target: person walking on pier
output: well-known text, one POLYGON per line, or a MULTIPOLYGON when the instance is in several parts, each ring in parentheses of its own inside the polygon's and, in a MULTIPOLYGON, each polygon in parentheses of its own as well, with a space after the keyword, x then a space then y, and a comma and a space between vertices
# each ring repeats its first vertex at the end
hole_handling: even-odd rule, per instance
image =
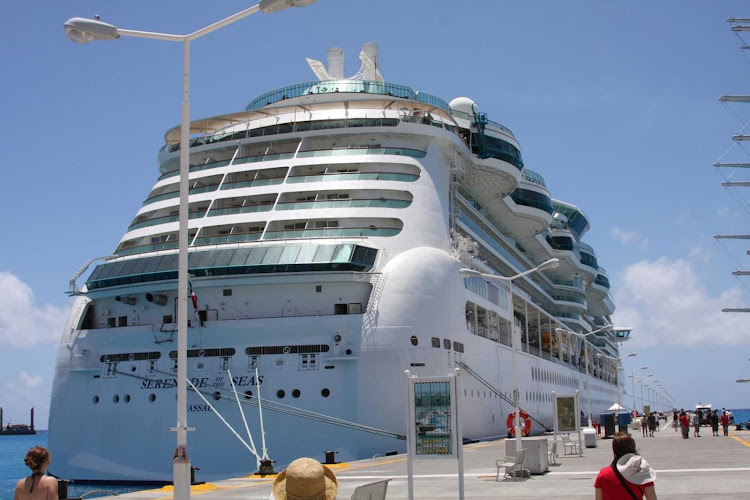
POLYGON ((693 419, 694 435, 696 437, 700 437, 700 418, 701 420, 700 412, 697 412, 693 414, 692 421, 693 419))
POLYGON ((673 425, 675 432, 678 431, 679 423, 678 417, 678 413, 676 409, 674 410, 673 411, 673 425))
POLYGON ((48 450, 41 446, 37 446, 30 449, 27 453, 24 462, 31 470, 32 474, 28 477, 19 481, 16 486, 13 499, 16 500, 58 500, 58 487, 56 479, 45 475, 51 460, 48 450))
POLYGON ((653 500, 657 499, 655 491, 654 482, 656 475, 645 459, 637 454, 635 442, 629 434, 623 433, 617 433, 613 439, 613 448, 614 458, 611 465, 601 469, 594 484, 596 500, 640 499, 653 500))
POLYGON ((719 436, 718 430, 719 428, 719 421, 718 410, 714 410, 710 417, 711 425, 713 433, 713 436, 719 436))
POLYGON ((647 437, 648 425, 647 419, 645 415, 641 418, 640 426, 641 425, 643 437, 647 437))
POLYGON ((650 437, 654 437, 654 432, 656 429, 657 418, 655 412, 650 412, 648 416, 648 423, 649 433, 650 437))
POLYGON ((689 430, 690 424, 688 419, 684 411, 682 411, 679 418, 682 435, 683 439, 689 439, 689 430))
POLYGON ((728 436, 729 423, 729 418, 728 414, 724 411, 723 410, 720 420, 721 424, 723 428, 723 434, 724 436, 728 436))

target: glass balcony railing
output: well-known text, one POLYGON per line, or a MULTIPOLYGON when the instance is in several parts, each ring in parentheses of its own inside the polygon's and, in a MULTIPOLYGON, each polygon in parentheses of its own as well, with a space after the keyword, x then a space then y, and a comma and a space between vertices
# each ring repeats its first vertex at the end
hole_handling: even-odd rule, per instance
POLYGON ((115 252, 119 256, 123 256, 156 251, 163 250, 174 249, 178 247, 178 241, 167 241, 163 242, 150 244, 126 248, 121 249, 115 252))
MULTIPOLYGON (((170 216, 165 216, 146 220, 132 224, 128 228, 128 232, 140 228, 163 224, 171 222, 175 222, 179 220, 179 215, 168 215, 170 216)), ((199 211, 190 212, 188 218, 191 219, 201 218, 206 214, 205 210, 201 210, 199 211)))
POLYGON ((278 177, 274 178, 256 179, 252 180, 233 182, 224 182, 221 186, 221 190, 225 190, 238 189, 248 187, 256 187, 261 186, 276 185, 280 184, 284 182, 284 177, 278 177))
POLYGON ((517 188, 509 195, 516 204, 538 209, 552 215, 553 211, 551 200, 549 197, 541 193, 527 189, 517 188))
POLYGON ((239 207, 221 208, 211 209, 208 214, 209 217, 225 215, 230 215, 248 213, 266 212, 272 210, 273 206, 273 203, 267 203, 265 204, 251 205, 239 207))
POLYGON ((419 179, 419 175, 413 174, 407 174, 392 172, 339 172, 335 173, 329 173, 310 175, 288 176, 287 183, 323 182, 332 181, 372 180, 400 181, 401 182, 413 182, 419 179))
POLYGON ((340 199, 336 200, 327 200, 305 201, 278 203, 275 210, 321 209, 340 208, 361 208, 370 207, 393 208, 404 208, 410 205, 412 201, 406 200, 366 199, 340 199))
POLYGON ((251 156, 236 158, 232 165, 241 164, 261 162, 272 161, 294 158, 294 153, 289 152, 285 153, 270 154, 251 156))
MULTIPOLYGON (((173 191, 171 192, 165 193, 151 197, 145 200, 142 204, 142 206, 154 203, 160 201, 177 198, 179 197, 179 191, 173 191)), ((209 185, 189 189, 189 195, 191 195, 209 192, 217 190, 219 186, 218 184, 209 185)))
POLYGON ((562 301, 581 304, 582 305, 586 304, 585 300, 582 298, 574 296, 568 295, 554 295, 553 298, 557 301, 562 301))
POLYGON ((199 246, 246 242, 259 240, 261 238, 262 232, 258 231, 259 232, 233 234, 213 236, 197 237, 191 246, 199 246))
POLYGON ((407 148, 385 147, 365 147, 361 148, 344 148, 319 150, 299 151, 296 156, 300 158, 338 156, 373 155, 395 155, 406 156, 416 158, 422 158, 426 155, 425 151, 407 148))
POLYGON ((290 230, 266 231, 263 240, 291 239, 310 238, 354 237, 387 237, 394 236, 400 233, 400 228, 373 228, 366 227, 364 228, 321 228, 290 230))
POLYGON ((553 284, 560 286, 564 286, 578 289, 584 292, 584 286, 582 280, 579 278, 575 278, 574 280, 552 279, 553 284))
POLYGON ((595 279, 595 283, 599 285, 608 289, 610 288, 610 283, 607 277, 601 274, 598 274, 595 279))
POLYGON ((526 181, 540 185, 546 189, 546 185, 544 180, 542 176, 536 172, 528 169, 529 168, 525 168, 522 172, 522 179, 526 181))
MULTIPOLYGON (((203 164, 195 165, 190 166, 189 170, 191 173, 194 172, 200 171, 227 166, 232 162, 229 160, 220 161, 203 164)), ((157 180, 161 180, 167 178, 174 177, 179 175, 179 168, 174 170, 169 171, 161 175, 157 180)))

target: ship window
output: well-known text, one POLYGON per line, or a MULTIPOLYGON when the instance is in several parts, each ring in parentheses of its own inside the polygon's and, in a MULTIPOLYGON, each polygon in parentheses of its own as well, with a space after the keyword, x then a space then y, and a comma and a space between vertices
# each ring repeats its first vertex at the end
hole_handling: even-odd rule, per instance
POLYGON ((283 390, 278 390, 277 392, 277 396, 279 399, 283 399, 285 396, 285 391, 283 390))
POLYGON ((316 293, 321 293, 322 291, 322 286, 320 285, 316 285, 315 288, 316 293))
POLYGON ((126 394, 124 399, 125 401, 125 403, 129 403, 131 400, 131 396, 128 394, 126 394))
POLYGON ((246 399, 251 399, 253 395, 252 391, 248 390, 244 393, 245 400, 246 399))
POLYGON ((152 394, 149 395, 149 401, 151 402, 155 402, 156 398, 156 395, 152 393, 152 394))
POLYGON ((465 352, 464 351, 464 346, 462 343, 453 341, 453 347, 454 351, 461 353, 465 352))
POLYGON ((415 336, 411 336, 411 340, 410 338, 411 343, 413 346, 417 346, 419 342, 417 337, 415 336))
POLYGON ((118 319, 118 326, 123 327, 127 326, 127 316, 120 316, 118 319))
POLYGON ((114 395, 113 397, 113 401, 114 403, 118 403, 120 399, 119 395, 114 395))
POLYGON ((94 404, 98 404, 99 400, 99 396, 97 395, 96 394, 93 398, 93 402, 94 404))
POLYGON ((327 388, 323 388, 321 392, 321 395, 326 398, 329 397, 330 393, 330 390, 327 388))
POLYGON ((111 317, 107 319, 107 323, 108 327, 115 327, 116 325, 116 318, 112 317, 111 317))
POLYGON ((292 393, 292 396, 295 398, 299 398, 301 394, 300 390, 298 389, 294 389, 292 393))
POLYGON ((432 347, 437 348, 441 347, 440 346, 440 339, 438 338, 434 337, 431 339, 431 343, 432 347))
POLYGON ((167 315, 163 316, 163 323, 166 324, 171 324, 173 321, 173 316, 171 315, 167 315))
POLYGON ((224 289, 223 292, 223 296, 232 296, 232 289, 224 289))
POLYGON ((338 220, 330 220, 324 221, 326 220, 322 221, 315 221, 315 228, 335 228, 339 227, 339 223, 338 220))
POLYGON ((221 396, 222 398, 221 392, 217 391, 213 393, 213 399, 217 401, 221 399, 221 396))
POLYGON ((334 314, 337 315, 347 314, 348 312, 348 307, 346 303, 338 303, 334 305, 334 314))
POLYGON ((443 343, 444 348, 450 350, 451 348, 451 342, 449 339, 445 339, 444 338, 443 343))

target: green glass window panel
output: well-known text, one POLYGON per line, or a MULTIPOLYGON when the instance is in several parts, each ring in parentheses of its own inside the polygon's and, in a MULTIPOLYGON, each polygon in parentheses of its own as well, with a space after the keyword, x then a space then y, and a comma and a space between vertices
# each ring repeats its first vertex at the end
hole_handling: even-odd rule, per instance
POLYGON ((106 268, 107 264, 100 264, 102 265, 97 265, 96 267, 88 279, 90 281, 94 281, 98 279, 102 273, 102 271, 106 268))
POLYGON ((248 248, 240 248, 235 250, 229 263, 230 266, 244 266, 252 250, 248 248))
POLYGON ((303 247, 297 257, 297 264, 304 263, 310 263, 312 262, 318 247, 318 245, 309 245, 303 247))
POLYGON ((229 265, 232 259, 234 253, 234 249, 229 249, 227 250, 222 250, 216 253, 219 254, 214 264, 215 267, 223 267, 229 265))
POLYGON ((124 265, 121 270, 120 269, 119 275, 124 276, 130 275, 135 267, 138 259, 130 259, 132 260, 125 261, 124 265))
POLYGON ((252 249, 251 253, 247 260, 246 265, 252 266, 255 265, 260 265, 266 253, 267 249, 266 247, 257 247, 252 249))
POLYGON ((285 246, 283 250, 278 262, 280 264, 293 264, 295 263, 300 252, 301 247, 297 246, 285 246))
POLYGON ((204 252, 206 253, 206 257, 204 259, 201 263, 201 268, 209 268, 214 267, 214 264, 218 256, 218 252, 212 251, 210 252, 204 252))
POLYGON ((340 263, 344 263, 349 262, 352 252, 354 245, 348 244, 337 245, 337 246, 330 262, 340 263))
POLYGON ((277 264, 281 256, 283 250, 283 246, 276 246, 274 247, 270 247, 266 253, 265 257, 263 258, 262 265, 273 265, 277 264))
POLYGON ((188 255, 188 269, 200 268, 202 260, 203 260, 208 252, 190 252, 188 255))
POLYGON ((147 259, 148 261, 146 266, 144 270, 145 273, 152 273, 157 271, 159 264, 161 261, 163 257, 161 256, 154 256, 156 257, 151 257, 147 259))
POLYGON ((158 271, 169 271, 176 270, 178 266, 178 254, 164 255, 158 267, 158 271))
POLYGON ((336 245, 320 245, 314 257, 313 262, 318 263, 329 262, 331 261, 336 245))
POLYGON ((126 262, 122 261, 114 263, 113 263, 107 275, 102 277, 116 277, 121 275, 120 272, 124 266, 126 262))

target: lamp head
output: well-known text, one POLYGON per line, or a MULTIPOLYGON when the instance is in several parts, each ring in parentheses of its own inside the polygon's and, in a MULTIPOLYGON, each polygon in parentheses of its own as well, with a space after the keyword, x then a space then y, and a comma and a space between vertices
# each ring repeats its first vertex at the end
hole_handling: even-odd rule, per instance
POLYGON ((88 19, 77 17, 70 19, 64 23, 64 27, 66 35, 71 41, 78 43, 88 43, 94 40, 112 40, 120 38, 116 27, 110 24, 102 22, 97 19, 88 19))
POLYGON ((575 335, 575 332, 572 332, 568 330, 561 328, 555 328, 555 332, 559 334, 568 333, 574 333, 575 335))
POLYGON ((637 356, 637 353, 636 352, 632 352, 630 353, 625 357, 633 357, 637 356))
POLYGON ((459 270, 459 274, 464 277, 481 277, 482 273, 479 271, 467 268, 462 268, 459 270))
POLYGON ((541 271, 542 270, 555 268, 559 266, 560 259, 556 258, 552 258, 544 262, 538 266, 537 267, 537 271, 541 271))
POLYGON ((265 14, 278 12, 293 7, 304 7, 310 5, 317 0, 261 0, 259 4, 261 12, 265 14))

